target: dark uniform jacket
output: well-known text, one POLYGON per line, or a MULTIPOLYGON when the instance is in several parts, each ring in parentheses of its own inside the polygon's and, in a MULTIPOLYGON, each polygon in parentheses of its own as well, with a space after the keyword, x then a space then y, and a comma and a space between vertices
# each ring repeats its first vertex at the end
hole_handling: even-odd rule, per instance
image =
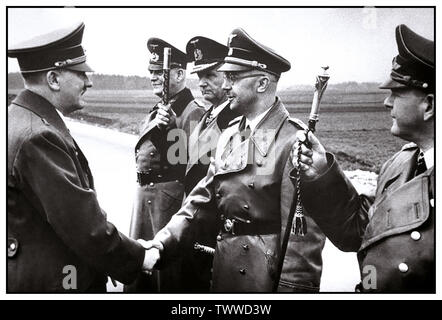
MULTIPOLYGON (((215 158, 211 163, 206 177, 197 185, 186 199, 184 205, 163 230, 155 237, 162 242, 165 248, 162 257, 162 264, 172 264, 174 255, 179 254, 180 243, 196 217, 207 214, 217 215, 217 219, 223 226, 217 238, 213 267, 212 292, 270 292, 277 277, 277 267, 282 238, 295 190, 288 173, 293 169, 290 157, 290 150, 296 139, 295 134, 301 127, 297 120, 289 119, 288 112, 278 98, 269 112, 258 124, 255 132, 248 138, 241 133, 245 122, 245 117, 235 121, 221 135, 215 158)), ((310 232, 304 237, 292 235, 286 257, 280 283, 280 291, 318 291, 322 267, 321 254, 325 238, 313 221, 307 217, 310 232)))
MULTIPOLYGON (((218 107, 223 109, 216 116, 212 118, 210 113, 214 110, 212 105, 203 116, 189 138, 189 159, 186 170, 185 181, 185 196, 189 194, 199 181, 205 177, 207 173, 211 157, 214 157, 218 140, 223 130, 228 126, 229 122, 239 115, 230 109, 228 101, 218 107)), ((214 247, 216 241, 215 236, 220 227, 216 219, 216 215, 210 214, 205 215, 199 215, 200 219, 195 219, 187 236, 187 242, 185 246, 186 253, 183 258, 183 267, 187 276, 185 285, 190 291, 197 292, 207 292, 210 288, 212 261, 213 256, 204 252, 196 251, 193 244, 197 243, 211 247, 214 247)))
POLYGON ((8 292, 66 292, 63 286, 63 280, 68 274, 63 273, 66 265, 76 267, 77 287, 78 292, 93 291, 105 291, 106 274, 124 283, 130 283, 141 269, 144 257, 144 250, 141 245, 120 233, 106 218, 97 201, 92 178, 87 161, 53 106, 45 98, 26 90, 21 92, 8 108, 8 178, 7 182, 8 212, 8 292))
POLYGON ((379 175, 375 197, 359 196, 349 181, 342 172, 332 155, 328 154, 330 169, 316 180, 303 184, 303 197, 304 205, 310 214, 333 243, 343 251, 358 251, 358 258, 360 266, 362 283, 358 288, 363 291, 394 292, 435 292, 434 231, 434 167, 415 177, 414 173, 418 150, 416 144, 409 144, 384 164, 379 175))
MULTIPOLYGON (((197 124, 205 110, 194 99, 190 90, 185 88, 171 99, 171 108, 176 114, 175 124, 160 130, 152 121, 156 116, 158 107, 154 106, 148 115, 139 140, 135 148, 135 157, 139 183, 136 193, 130 229, 130 236, 135 239, 151 240, 160 229, 165 226, 172 216, 181 206, 184 193, 184 177, 188 159, 187 144, 192 130, 197 124)), ((125 291, 166 292, 174 292, 183 291, 182 263, 178 263, 164 270, 160 274, 156 273, 150 278, 140 274, 140 278, 131 287, 127 287, 125 291)))

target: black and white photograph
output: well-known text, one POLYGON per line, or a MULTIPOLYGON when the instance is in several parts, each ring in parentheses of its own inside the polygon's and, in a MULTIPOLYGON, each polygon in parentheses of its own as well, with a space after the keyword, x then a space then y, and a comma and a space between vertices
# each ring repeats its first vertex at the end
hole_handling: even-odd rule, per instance
MULTIPOLYGON (((436 297, 435 169, 436 89, 435 54, 436 7, 381 7, 369 6, 347 7, 147 7, 141 7, 116 6, 100 7, 71 6, 45 7, 6 6, 5 39, 7 49, 6 86, 6 208, 7 268, 3 275, 6 298, 14 299, 28 293, 44 300, 47 293, 120 295, 129 299, 168 296, 181 297, 215 297, 219 294, 242 294, 234 299, 257 293, 275 295, 277 299, 294 299, 308 293, 307 299, 332 294, 363 295, 363 300, 379 294, 421 294, 436 297)), ((179 309, 170 310, 171 315, 190 311, 179 309)))

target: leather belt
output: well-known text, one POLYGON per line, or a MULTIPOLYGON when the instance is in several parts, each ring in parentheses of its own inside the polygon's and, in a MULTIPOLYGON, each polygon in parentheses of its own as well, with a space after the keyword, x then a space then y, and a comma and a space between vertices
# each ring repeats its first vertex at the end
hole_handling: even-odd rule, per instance
POLYGON ((244 221, 233 218, 221 218, 225 221, 221 229, 222 233, 229 233, 233 235, 255 235, 260 234, 262 235, 267 234, 271 234, 280 233, 280 226, 276 224, 272 223, 254 223, 249 220, 244 221))
MULTIPOLYGON (((169 182, 172 181, 181 182, 181 179, 177 179, 176 176, 174 178, 174 174, 160 173, 156 173, 150 170, 149 171, 137 172, 137 183, 141 186, 147 185, 153 183, 169 182)), ((174 173, 176 172, 171 172, 174 173)))

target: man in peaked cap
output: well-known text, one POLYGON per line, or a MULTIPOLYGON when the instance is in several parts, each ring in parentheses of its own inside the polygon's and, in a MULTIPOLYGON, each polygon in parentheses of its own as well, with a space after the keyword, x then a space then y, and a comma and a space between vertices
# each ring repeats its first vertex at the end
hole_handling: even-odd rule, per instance
POLYGON ((324 149, 312 134, 309 138, 313 149, 304 148, 302 158, 304 174, 309 180, 303 183, 303 191, 307 196, 303 197, 305 208, 335 245, 343 251, 357 251, 360 265, 362 282, 357 287, 357 291, 372 292, 420 292, 435 293, 434 228, 435 213, 434 206, 434 134, 435 118, 434 91, 435 85, 434 50, 434 42, 424 38, 412 31, 406 25, 399 25, 396 29, 396 39, 399 53, 393 60, 393 67, 389 78, 380 88, 392 90, 384 103, 391 112, 392 121, 391 134, 410 142, 383 165, 378 178, 376 194, 372 197, 357 194, 350 182, 344 175, 331 154, 325 153, 324 149), (313 189, 315 193, 314 197, 308 196, 313 189))
MULTIPOLYGON (((160 231, 151 243, 161 254, 161 265, 173 262, 173 255, 179 249, 188 229, 200 215, 215 214, 220 226, 216 240, 213 265, 212 292, 270 292, 277 285, 279 291, 294 292, 318 292, 322 267, 321 255, 325 237, 311 219, 307 217, 310 231, 304 236, 292 234, 281 277, 278 283, 278 262, 285 257, 280 256, 281 237, 286 227, 290 209, 296 191, 288 175, 293 168, 289 152, 296 139, 296 133, 306 127, 301 121, 289 117, 288 112, 276 94, 277 83, 282 72, 290 70, 290 63, 271 49, 257 42, 241 29, 235 29, 229 36, 229 50, 219 71, 223 71, 225 76, 223 87, 230 101, 230 108, 242 115, 232 121, 220 137, 215 156, 210 164, 206 177, 201 180, 186 199, 183 206, 172 218, 165 228, 160 231)), ((152 265, 156 257, 152 257, 152 265)))
POLYGON ((25 90, 21 92, 8 108, 8 277, 7 292, 105 292, 108 275, 124 283, 131 283, 142 270, 145 251, 142 245, 119 232, 111 223, 106 221, 106 215, 97 202, 92 175, 85 157, 66 127, 64 116, 83 107, 81 96, 92 84, 85 72, 92 71, 86 63, 86 58, 81 44, 84 28, 83 22, 74 27, 55 31, 16 45, 8 50, 8 56, 17 58, 25 82, 25 90))
MULTIPOLYGON (((160 101, 152 107, 140 131, 140 138, 135 147, 135 155, 138 185, 134 203, 130 229, 131 238, 151 240, 159 230, 164 227, 174 213, 180 208, 184 193, 184 178, 188 157, 187 147, 188 143, 188 138, 203 114, 205 109, 195 101, 191 92, 186 86, 186 73, 187 59, 186 54, 165 41, 157 38, 150 38, 146 44, 150 53, 150 59, 148 67, 153 93, 162 98, 164 80, 163 71, 164 47, 171 48, 169 87, 170 100, 168 105, 163 105, 160 101)), ((181 260, 159 272, 154 272, 153 275, 140 274, 138 279, 132 285, 124 287, 126 292, 178 292, 189 291, 183 284, 186 276, 183 269, 181 260)))
MULTIPOLYGON (((185 179, 185 194, 187 195, 206 174, 209 166, 210 160, 215 154, 216 146, 221 132, 227 127, 229 122, 239 115, 230 109, 226 94, 222 87, 223 81, 223 73, 217 71, 227 54, 228 47, 206 37, 197 36, 189 40, 186 47, 187 60, 195 63, 190 73, 196 73, 199 79, 199 86, 203 97, 210 105, 198 124, 193 131, 189 139, 189 161, 187 165, 185 179)), ((188 253, 184 254, 184 260, 183 267, 187 275, 185 287, 194 292, 206 292, 210 290, 211 271, 213 256, 195 250, 193 244, 197 243, 214 247, 217 223, 213 215, 199 215, 203 218, 194 221, 192 228, 187 235, 188 242, 187 247, 188 253)))

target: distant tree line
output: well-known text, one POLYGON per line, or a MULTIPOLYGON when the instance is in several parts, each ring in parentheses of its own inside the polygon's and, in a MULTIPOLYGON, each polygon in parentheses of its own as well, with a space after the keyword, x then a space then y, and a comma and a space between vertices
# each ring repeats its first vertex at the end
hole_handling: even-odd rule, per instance
MULTIPOLYGON (((114 75, 96 74, 91 74, 90 77, 93 83, 93 89, 98 90, 151 90, 152 88, 149 80, 147 77, 114 75)), ((329 84, 327 90, 334 90, 347 93, 362 92, 375 92, 379 90, 378 88, 379 84, 372 82, 365 82, 361 83, 352 81, 335 84, 329 84)), ((23 81, 19 73, 8 73, 8 90, 23 89, 23 81)), ((294 85, 281 90, 286 91, 310 91, 314 90, 314 85, 294 85)), ((187 82, 187 85, 190 89, 198 91, 198 80, 190 78, 187 82)))

